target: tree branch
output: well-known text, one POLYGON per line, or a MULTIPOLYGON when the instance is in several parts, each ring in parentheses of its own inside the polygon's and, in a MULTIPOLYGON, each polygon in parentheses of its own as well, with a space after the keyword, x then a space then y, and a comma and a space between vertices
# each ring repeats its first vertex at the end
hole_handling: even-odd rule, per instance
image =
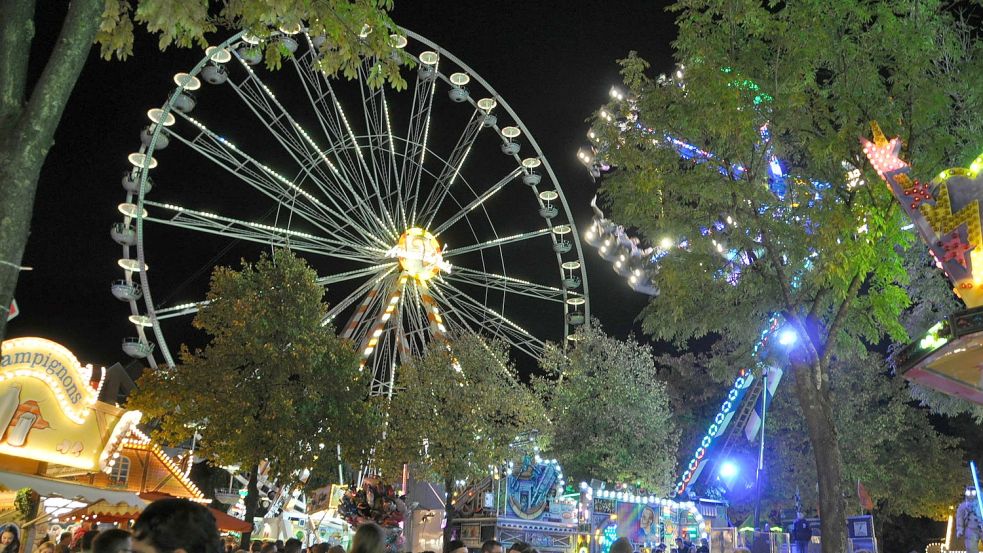
POLYGON ((35 0, 0 0, 0 128, 7 128, 10 120, 15 118, 24 103, 26 80, 31 44, 34 34, 34 25, 33 18, 35 7, 35 0))
POLYGON ((862 271, 858 271, 855 275, 849 286, 845 297, 840 305, 827 333, 825 344, 825 348, 821 360, 821 364, 826 364, 831 356, 836 339, 836 335, 843 323, 850 304, 858 292, 861 285, 865 279, 866 275, 861 276, 862 271))
POLYGON ((42 162, 53 137, 72 91, 77 81, 97 33, 104 4, 103 0, 71 0, 58 40, 37 84, 32 92, 23 116, 18 123, 16 131, 25 148, 39 147, 40 151, 35 154, 42 156, 37 161, 42 162))

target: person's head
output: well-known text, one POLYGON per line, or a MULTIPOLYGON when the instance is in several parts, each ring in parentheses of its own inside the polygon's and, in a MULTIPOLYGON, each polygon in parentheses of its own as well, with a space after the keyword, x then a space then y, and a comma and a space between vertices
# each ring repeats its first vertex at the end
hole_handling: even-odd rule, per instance
POLYGON ((61 534, 59 538, 59 545, 69 546, 72 539, 72 533, 66 531, 61 534))
POLYGON ((86 530, 82 536, 80 542, 80 550, 87 552, 92 551, 92 544, 95 538, 99 533, 98 531, 94 530, 86 530))
POLYGON ((508 553, 528 553, 528 551, 531 547, 528 543, 521 541, 516 541, 508 548, 508 553))
POLYGON ((284 543, 284 547, 285 553, 299 553, 302 547, 302 543, 299 539, 295 538, 290 538, 284 543))
POLYGON ((132 553, 222 553, 222 548, 214 516, 203 506, 185 499, 172 498, 155 501, 146 507, 133 525, 132 553))
POLYGON ((277 551, 284 551, 285 547, 285 544, 283 540, 276 540, 275 542, 275 546, 277 551))
POLYGON ((7 526, 0 533, 0 549, 7 552, 17 552, 20 546, 18 530, 15 526, 7 526))
POLYGON ((610 548, 610 553, 633 553, 633 548, 631 543, 627 537, 621 537, 614 541, 610 548))
POLYGON ((55 544, 50 541, 39 544, 36 550, 36 553, 53 553, 55 544))
POLYGON ((385 538, 385 534, 382 528, 376 524, 369 522, 359 526, 352 539, 350 547, 350 553, 383 553, 386 547, 385 538))
POLYGON ((467 548, 463 541, 459 540, 451 540, 447 545, 445 549, 444 553, 468 553, 467 548))
POLYGON ((708 539, 706 538, 701 538, 701 545, 709 545, 708 539))
POLYGON ((92 553, 130 553, 132 546, 130 533, 125 530, 117 528, 112 528, 99 533, 92 542, 92 553))
POLYGON ((267 541, 262 543, 260 550, 259 549, 260 553, 272 553, 276 552, 276 545, 272 542, 267 541))
MULTIPOLYGON (((336 544, 331 546, 331 547, 327 549, 327 553, 346 553, 345 548, 339 544, 336 544)), ((321 547, 322 551, 325 548, 321 547)), ((318 544, 324 546, 325 544, 318 544)))
POLYGON ((675 542, 677 546, 681 546, 683 544, 683 540, 681 537, 677 537, 675 540, 675 542))
POLYGON ((491 539, 484 542, 481 547, 481 553, 503 553, 503 548, 501 542, 491 539))
POLYGON ((255 540, 250 543, 250 552, 254 553, 258 553, 261 551, 262 547, 262 542, 258 540, 255 540))

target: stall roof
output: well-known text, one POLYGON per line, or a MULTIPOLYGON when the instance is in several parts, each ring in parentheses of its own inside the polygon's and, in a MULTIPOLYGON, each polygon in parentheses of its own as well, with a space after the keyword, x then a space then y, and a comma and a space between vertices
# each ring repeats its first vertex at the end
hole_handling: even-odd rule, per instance
POLYGON ((29 487, 43 497, 58 497, 90 503, 101 501, 113 505, 125 504, 141 509, 148 503, 132 492, 117 490, 109 490, 85 485, 66 480, 54 479, 0 471, 0 487, 10 491, 14 491, 29 487))

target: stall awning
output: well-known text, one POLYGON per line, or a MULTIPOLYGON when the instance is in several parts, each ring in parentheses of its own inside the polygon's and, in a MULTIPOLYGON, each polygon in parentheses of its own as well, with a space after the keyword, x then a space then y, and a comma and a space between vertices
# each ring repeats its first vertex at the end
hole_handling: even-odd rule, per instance
POLYGON ((136 494, 128 491, 104 489, 85 485, 65 480, 47 478, 0 471, 0 488, 11 491, 15 491, 25 488, 30 488, 43 497, 58 497, 91 504, 99 502, 115 506, 125 505, 141 510, 147 503, 136 494))

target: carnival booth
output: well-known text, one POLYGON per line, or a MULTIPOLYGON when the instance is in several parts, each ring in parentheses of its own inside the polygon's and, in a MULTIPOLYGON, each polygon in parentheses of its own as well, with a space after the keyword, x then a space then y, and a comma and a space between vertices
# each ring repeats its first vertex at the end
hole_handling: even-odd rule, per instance
POLYGON ((41 338, 16 338, 3 342, 0 353, 0 520, 18 522, 27 530, 23 539, 29 551, 31 541, 43 533, 55 534, 97 522, 130 523, 152 500, 171 496, 206 502, 202 493, 188 478, 188 465, 181 466, 135 427, 142 415, 98 400, 106 371, 95 371, 91 365, 82 366, 70 351, 57 343, 41 338))
POLYGON ((710 538, 713 530, 727 526, 725 503, 710 500, 674 501, 635 491, 624 485, 609 486, 598 481, 581 483, 578 491, 567 485, 557 460, 525 457, 518 465, 509 463, 504 479, 497 472, 475 485, 456 493, 454 526, 457 533, 469 548, 477 548, 485 540, 495 538, 507 546, 518 541, 526 542, 540 551, 590 553, 607 553, 615 539, 626 536, 638 551, 646 551, 662 543, 672 547, 677 537, 696 543, 702 538, 710 538))
POLYGON ((562 469, 556 460, 543 459, 538 456, 524 458, 518 465, 510 462, 504 479, 497 472, 474 485, 457 492, 453 505, 455 513, 452 523, 461 540, 470 548, 477 548, 487 539, 497 539, 507 546, 522 540, 542 552, 569 552, 575 549, 579 527, 578 508, 579 493, 566 494, 562 469))
POLYGON ((718 501, 703 499, 688 501, 676 501, 636 492, 623 485, 609 489, 604 485, 591 486, 582 482, 581 487, 583 500, 582 505, 586 508, 587 532, 581 538, 580 553, 607 553, 615 540, 626 536, 638 551, 653 549, 661 543, 673 548, 676 539, 680 538, 688 542, 697 543, 704 538, 711 539, 715 530, 726 526, 725 504, 718 501))

